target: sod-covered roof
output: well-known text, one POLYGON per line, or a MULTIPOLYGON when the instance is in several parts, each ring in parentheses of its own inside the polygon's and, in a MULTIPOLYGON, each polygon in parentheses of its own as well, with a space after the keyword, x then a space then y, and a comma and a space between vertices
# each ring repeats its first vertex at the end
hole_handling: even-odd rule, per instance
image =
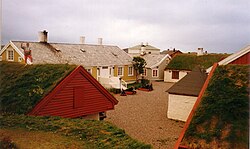
POLYGON ((216 62, 218 62, 223 59, 227 57, 229 55, 225 54, 210 54, 201 56, 197 56, 192 54, 180 54, 176 56, 170 61, 171 62, 167 65, 166 69, 184 70, 192 70, 197 66, 204 69, 208 68, 214 64, 216 62))
POLYGON ((75 65, 59 64, 53 65, 55 64, 33 65, 27 65, 16 63, 0 62, 0 95, 1 107, 0 112, 16 113, 21 114, 25 114, 35 106, 38 102, 43 97, 48 93, 64 78, 73 70, 77 67, 75 65))
POLYGON ((248 148, 249 132, 249 86, 249 65, 228 65, 226 66, 219 66, 216 70, 212 78, 209 83, 208 87, 203 96, 200 104, 198 107, 186 132, 183 140, 181 144, 192 148, 196 147, 197 148, 248 148))

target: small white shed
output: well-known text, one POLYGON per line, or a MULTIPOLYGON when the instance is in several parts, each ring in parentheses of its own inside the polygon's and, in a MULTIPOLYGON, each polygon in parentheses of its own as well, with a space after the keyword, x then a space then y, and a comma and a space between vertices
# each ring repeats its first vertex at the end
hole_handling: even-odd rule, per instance
POLYGON ((195 68, 194 70, 189 73, 178 82, 175 84, 169 89, 165 92, 168 92, 168 104, 167 117, 171 119, 183 121, 186 121, 196 101, 200 91, 207 77, 207 75, 204 71, 199 68, 195 68))

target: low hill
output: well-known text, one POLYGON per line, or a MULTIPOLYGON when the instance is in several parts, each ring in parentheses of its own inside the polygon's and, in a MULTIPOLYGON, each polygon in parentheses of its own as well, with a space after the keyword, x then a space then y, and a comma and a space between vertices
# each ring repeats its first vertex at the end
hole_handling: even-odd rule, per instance
POLYGON ((212 78, 209 83, 208 87, 203 96, 200 104, 197 109, 191 122, 187 130, 183 140, 181 144, 187 146, 190 148, 227 148, 248 149, 249 141, 249 84, 249 65, 229 65, 225 66, 219 66, 216 70, 212 78))
MULTIPOLYGON (((101 121, 78 119, 70 119, 55 117, 37 117, 21 115, 1 115, 0 118, 1 123, 0 124, 0 130, 18 130, 16 133, 20 132, 20 129, 29 132, 39 132, 40 136, 42 137, 40 132, 50 132, 57 135, 61 135, 67 138, 69 140, 80 141, 83 143, 79 143, 78 146, 82 144, 81 148, 96 148, 105 149, 116 148, 129 149, 133 148, 140 149, 150 149, 151 146, 139 142, 133 139, 126 134, 125 131, 114 126, 110 123, 105 121, 101 121)), ((30 138, 26 136, 22 136, 22 139, 30 138)), ((51 138, 49 142, 53 142, 53 138, 51 138)), ((27 146, 31 140, 27 140, 27 146)), ((61 142, 60 146, 63 146, 63 142, 61 142)), ((19 143, 16 143, 17 148, 19 143)))

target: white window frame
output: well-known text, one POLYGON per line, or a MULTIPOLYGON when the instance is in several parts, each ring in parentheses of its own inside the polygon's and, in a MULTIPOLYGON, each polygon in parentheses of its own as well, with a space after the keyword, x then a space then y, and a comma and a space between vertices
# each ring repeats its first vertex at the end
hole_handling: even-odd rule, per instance
POLYGON ((14 61, 14 50, 9 50, 5 51, 7 52, 6 57, 7 55, 6 59, 9 61, 14 61), (9 52, 13 52, 13 59, 9 59, 9 52))
POLYGON ((118 66, 117 69, 117 76, 123 76, 124 74, 124 67, 122 66, 118 66), (121 68, 121 72, 122 71, 120 75, 119 72, 119 68, 121 68))
POLYGON ((92 74, 92 68, 85 68, 85 69, 88 73, 92 74), (89 72, 89 70, 90 70, 90 71, 89 72))
POLYGON ((100 69, 101 68, 97 67, 97 77, 100 77, 100 69))
POLYGON ((157 69, 152 69, 152 77, 156 77, 154 78, 159 77, 159 70, 157 69), (157 76, 154 76, 154 72, 153 74, 154 70, 158 71, 157 72, 157 76))
POLYGON ((134 75, 134 71, 133 66, 129 66, 128 69, 128 76, 133 76, 134 75), (130 71, 130 67, 131 69, 131 74, 130 71))

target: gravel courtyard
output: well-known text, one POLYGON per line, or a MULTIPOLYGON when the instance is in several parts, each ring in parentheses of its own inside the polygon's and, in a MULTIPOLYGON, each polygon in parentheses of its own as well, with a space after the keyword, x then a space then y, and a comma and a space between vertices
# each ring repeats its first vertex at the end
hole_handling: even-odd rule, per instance
POLYGON ((136 139, 145 143, 150 144, 157 149, 172 149, 184 125, 184 122, 178 122, 170 120, 166 117, 167 105, 167 95, 166 90, 174 84, 170 83, 158 82, 153 82, 153 86, 154 90, 150 92, 141 91, 137 90, 137 94, 135 95, 120 96, 119 94, 114 96, 119 100, 119 104, 115 106, 115 110, 108 111, 106 120, 111 122, 117 126, 125 130, 127 134, 136 139))

